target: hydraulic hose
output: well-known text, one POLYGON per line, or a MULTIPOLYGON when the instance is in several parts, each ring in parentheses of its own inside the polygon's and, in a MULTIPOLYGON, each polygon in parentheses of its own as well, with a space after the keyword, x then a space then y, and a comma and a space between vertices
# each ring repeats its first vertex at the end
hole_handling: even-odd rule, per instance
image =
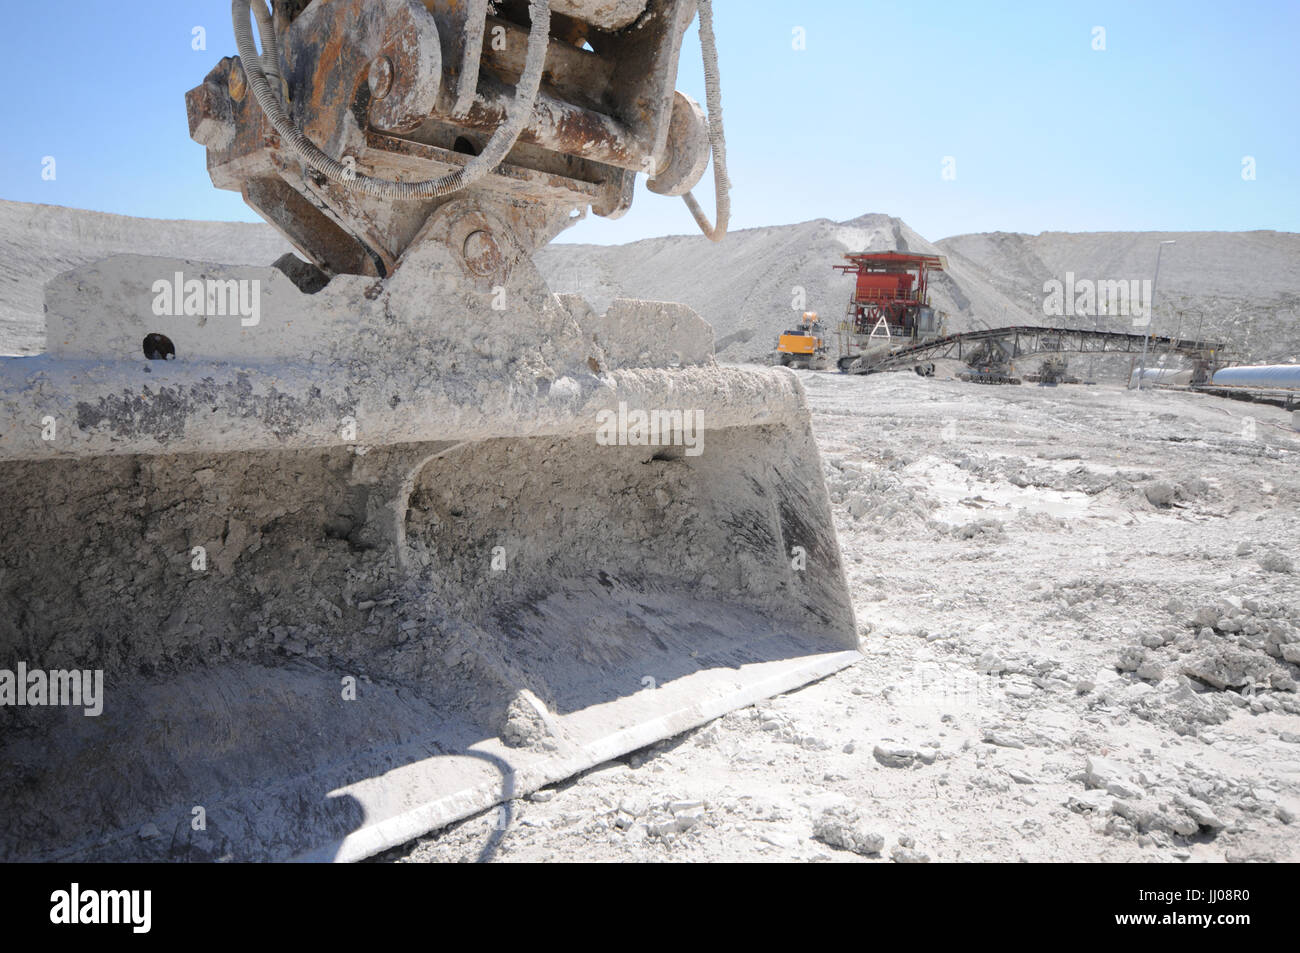
POLYGON ((258 60, 258 64, 268 79, 274 82, 276 91, 281 90, 283 81, 280 66, 279 50, 272 15, 260 0, 252 9, 257 22, 258 30, 263 52, 258 60))
POLYGON ((284 143, 301 160, 339 185, 371 196, 391 200, 424 199, 445 196, 468 187, 498 167, 510 153, 530 118, 540 85, 550 38, 550 0, 529 0, 531 24, 524 68, 505 121, 496 129, 482 152, 463 168, 437 179, 405 183, 366 176, 323 152, 305 136, 287 112, 267 78, 268 72, 280 79, 279 57, 273 22, 262 0, 232 0, 232 21, 243 68, 255 98, 284 143), (250 14, 254 3, 264 51, 259 55, 254 41, 250 14), (263 69, 263 62, 268 62, 272 70, 263 69))
POLYGON ((707 216, 690 191, 682 197, 704 235, 712 241, 718 242, 727 234, 731 210, 730 199, 730 183, 727 168, 725 136, 721 100, 720 78, 716 40, 713 28, 712 0, 699 0, 700 38, 703 56, 709 129, 715 182, 716 224, 710 224, 707 216))

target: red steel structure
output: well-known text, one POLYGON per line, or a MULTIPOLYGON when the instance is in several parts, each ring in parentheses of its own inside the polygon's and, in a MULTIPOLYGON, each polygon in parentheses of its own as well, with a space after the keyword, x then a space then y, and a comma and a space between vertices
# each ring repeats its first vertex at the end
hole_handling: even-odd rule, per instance
POLYGON ((880 326, 882 319, 891 336, 915 340, 938 331, 933 311, 929 308, 928 281, 930 272, 946 270, 946 260, 943 256, 890 252, 846 254, 847 263, 833 266, 836 270, 857 276, 856 288, 846 315, 849 333, 857 335, 869 335, 880 326))

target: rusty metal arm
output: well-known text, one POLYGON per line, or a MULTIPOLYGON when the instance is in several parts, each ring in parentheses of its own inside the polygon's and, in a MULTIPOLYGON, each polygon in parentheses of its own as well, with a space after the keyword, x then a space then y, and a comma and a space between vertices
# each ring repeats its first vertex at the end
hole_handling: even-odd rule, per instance
POLYGON ((277 55, 274 27, 261 0, 232 0, 232 19, 242 64, 257 101, 281 138, 301 160, 344 187, 376 197, 393 200, 411 200, 441 197, 468 187, 496 168, 507 156, 530 118, 539 88, 549 43, 550 25, 550 0, 530 0, 531 25, 525 63, 507 119, 493 134, 484 150, 465 167, 440 178, 412 183, 403 183, 366 176, 325 153, 307 138, 288 114, 271 86, 261 65, 264 57, 274 59, 277 55), (258 9, 259 28, 263 31, 264 54, 258 55, 252 34, 251 11, 255 3, 258 9))

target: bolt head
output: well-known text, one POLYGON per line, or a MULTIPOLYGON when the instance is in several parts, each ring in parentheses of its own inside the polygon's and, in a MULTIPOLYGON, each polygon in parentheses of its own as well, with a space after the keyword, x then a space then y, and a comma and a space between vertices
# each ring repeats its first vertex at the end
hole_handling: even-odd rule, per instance
POLYGON ((381 55, 373 60, 370 65, 368 75, 368 84, 372 98, 376 100, 383 100, 391 92, 394 76, 394 68, 391 60, 386 56, 381 55))

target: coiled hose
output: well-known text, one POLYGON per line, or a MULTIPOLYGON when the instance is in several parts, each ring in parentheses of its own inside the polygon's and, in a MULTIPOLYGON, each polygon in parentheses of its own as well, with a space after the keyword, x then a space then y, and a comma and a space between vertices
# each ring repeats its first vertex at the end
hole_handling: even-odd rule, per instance
POLYGON ((269 81, 274 81, 276 90, 282 89, 283 79, 280 69, 280 60, 278 44, 275 32, 273 16, 262 3, 258 2, 252 11, 256 18, 263 51, 257 62, 269 81))
POLYGON ((305 136, 287 112, 268 81, 263 62, 271 66, 271 74, 279 78, 279 57, 273 22, 261 0, 232 0, 232 21, 243 68, 258 103, 285 144, 301 160, 341 186, 386 200, 426 199, 448 195, 472 185, 502 163, 513 148, 530 118, 536 100, 549 44, 550 22, 550 0, 529 0, 531 24, 524 68, 505 121, 493 134, 482 152, 463 168, 437 179, 405 183, 365 176, 323 152, 305 136), (255 3, 263 50, 259 56, 253 36, 250 13, 255 3))
POLYGON ((730 199, 730 182, 727 169, 726 149, 721 100, 720 78, 716 40, 713 28, 712 0, 699 0, 700 38, 702 48, 710 138, 714 171, 716 211, 716 224, 710 224, 707 216, 690 191, 682 197, 703 234, 712 241, 719 242, 727 234, 731 210, 730 199))

